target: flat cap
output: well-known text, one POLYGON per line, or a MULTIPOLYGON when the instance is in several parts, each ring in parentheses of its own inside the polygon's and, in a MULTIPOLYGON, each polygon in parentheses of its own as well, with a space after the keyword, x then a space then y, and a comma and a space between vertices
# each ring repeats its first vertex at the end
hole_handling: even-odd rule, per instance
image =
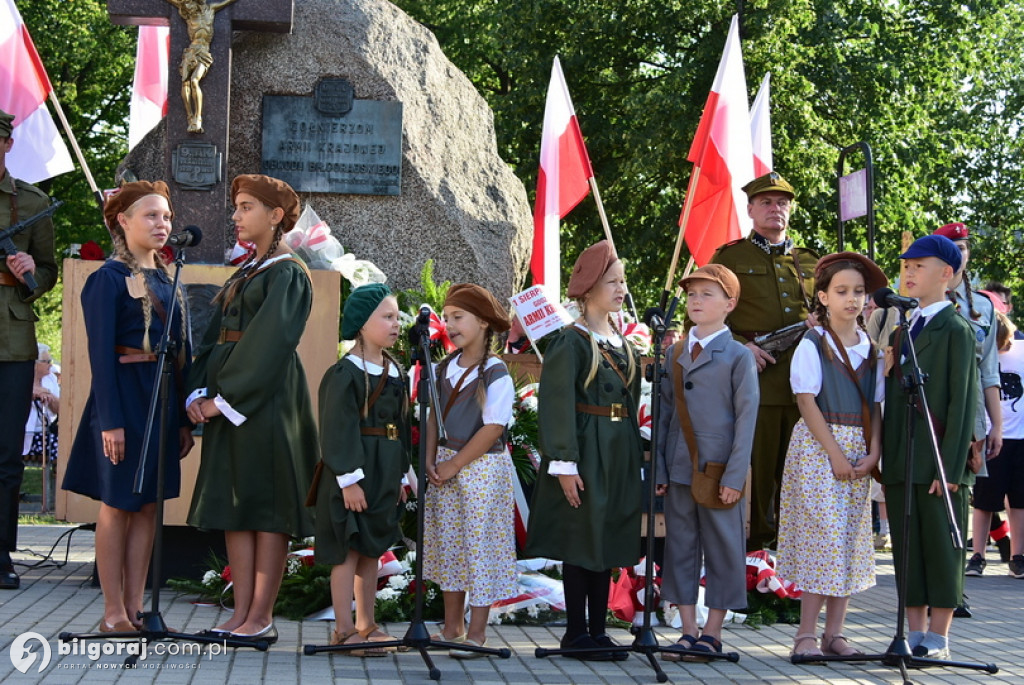
POLYGON ((962 263, 962 256, 958 247, 948 238, 941 235, 932 234, 916 239, 906 252, 900 255, 899 259, 914 259, 928 257, 936 257, 950 265, 955 272, 959 270, 962 263))
POLYGON ((701 267, 679 281, 679 285, 685 289, 690 282, 698 280, 710 281, 718 284, 729 298, 738 298, 741 290, 739 281, 735 273, 726 266, 712 263, 701 267))

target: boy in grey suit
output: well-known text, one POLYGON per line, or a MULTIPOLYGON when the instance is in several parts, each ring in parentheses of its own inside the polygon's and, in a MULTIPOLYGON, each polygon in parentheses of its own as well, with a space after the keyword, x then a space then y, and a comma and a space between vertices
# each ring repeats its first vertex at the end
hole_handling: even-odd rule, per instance
POLYGON ((679 606, 684 632, 662 657, 668 660, 704 661, 703 657, 679 654, 677 650, 721 651, 721 630, 727 610, 740 610, 746 607, 744 508, 740 502, 749 465, 759 402, 757 367, 751 351, 733 339, 724 320, 735 307, 741 289, 736 275, 726 267, 709 263, 679 282, 686 291, 688 316, 694 323, 687 336, 668 349, 665 378, 661 384, 660 440, 657 457, 658 492, 665 495, 666 539, 662 591, 663 598, 679 606), (710 463, 724 464, 715 509, 695 502, 691 488, 694 467, 683 423, 687 414, 695 442, 700 472, 710 463), (702 562, 706 568, 705 603, 710 612, 701 636, 697 639, 696 606, 702 562), (686 402, 677 407, 677 387, 683 388, 686 402))

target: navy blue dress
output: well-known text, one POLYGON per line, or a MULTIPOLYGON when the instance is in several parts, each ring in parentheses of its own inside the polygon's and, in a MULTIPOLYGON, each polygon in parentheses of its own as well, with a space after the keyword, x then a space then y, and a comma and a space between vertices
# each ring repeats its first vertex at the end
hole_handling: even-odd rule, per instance
MULTIPOLYGON (((142 349, 145 330, 141 301, 128 294, 126 279, 132 273, 125 264, 111 259, 88 278, 81 295, 92 375, 91 389, 72 448, 63 483, 64 489, 95 499, 118 509, 135 512, 156 500, 159 423, 152 432, 143 491, 140 495, 133 494, 135 474, 139 463, 157 362, 120 363, 115 346, 142 349), (115 466, 104 456, 101 430, 125 429, 125 458, 115 466)), ((180 489, 179 427, 189 425, 177 387, 186 370, 172 374, 168 395, 164 498, 178 497, 180 489)), ((162 303, 168 315, 177 304, 172 299, 172 283, 161 270, 144 270, 150 290, 162 303)), ((158 345, 165 324, 154 310, 150 326, 150 341, 154 348, 158 345)), ((179 309, 175 315, 172 340, 181 341, 181 318, 179 309)), ((189 363, 191 349, 186 349, 184 359, 189 363)))

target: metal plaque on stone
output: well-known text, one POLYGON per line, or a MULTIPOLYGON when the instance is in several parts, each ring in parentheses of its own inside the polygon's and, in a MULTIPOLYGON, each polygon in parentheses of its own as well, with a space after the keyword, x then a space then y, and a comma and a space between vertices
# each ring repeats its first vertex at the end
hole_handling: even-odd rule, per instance
POLYGON ((176 147, 172 153, 172 172, 174 181, 185 190, 208 190, 214 187, 221 179, 222 155, 214 144, 198 142, 183 142, 176 147))
POLYGON ((391 101, 351 100, 351 110, 342 116, 326 114, 318 106, 318 101, 326 104, 326 112, 335 112, 345 95, 337 90, 322 97, 315 97, 264 95, 263 100, 262 149, 261 172, 288 182, 296 191, 399 196, 401 189, 402 134, 402 103, 391 101))
POLYGON ((354 99, 354 88, 346 79, 323 79, 317 85, 315 91, 315 107, 322 115, 340 117, 345 115, 351 110, 354 99))

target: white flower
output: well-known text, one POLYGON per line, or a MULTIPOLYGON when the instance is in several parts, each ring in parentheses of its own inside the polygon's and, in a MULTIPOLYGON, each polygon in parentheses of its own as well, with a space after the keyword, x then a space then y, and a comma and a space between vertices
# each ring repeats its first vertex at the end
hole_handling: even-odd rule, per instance
POLYGON ((427 601, 431 601, 435 599, 437 595, 437 590, 432 587, 428 589, 426 596, 427 601))
POLYGON ((534 604, 528 606, 526 610, 529 617, 532 618, 537 618, 539 614, 539 610, 538 605, 534 604))
POLYGON ((302 559, 297 556, 288 556, 286 564, 286 573, 290 575, 298 573, 303 564, 302 559))
POLYGON ((341 273, 351 284, 353 288, 370 283, 384 283, 387 279, 386 275, 373 263, 366 260, 358 260, 353 253, 348 253, 330 262, 330 268, 341 273))
POLYGON ((411 566, 415 562, 416 558, 416 552, 417 551, 413 550, 408 551, 403 560, 403 562, 407 562, 411 566))
POLYGON ((410 578, 403 574, 389 576, 388 585, 397 590, 405 589, 410 584, 410 578))
POLYGON ((550 610, 550 605, 546 603, 542 602, 540 602, 536 605, 539 611, 545 611, 545 612, 550 610))
POLYGON ((208 570, 204 575, 202 579, 202 584, 208 586, 212 586, 217 580, 221 578, 220 574, 212 570, 208 570))
POLYGON ((398 597, 400 592, 391 587, 387 586, 377 591, 376 598, 383 601, 389 601, 398 597))

